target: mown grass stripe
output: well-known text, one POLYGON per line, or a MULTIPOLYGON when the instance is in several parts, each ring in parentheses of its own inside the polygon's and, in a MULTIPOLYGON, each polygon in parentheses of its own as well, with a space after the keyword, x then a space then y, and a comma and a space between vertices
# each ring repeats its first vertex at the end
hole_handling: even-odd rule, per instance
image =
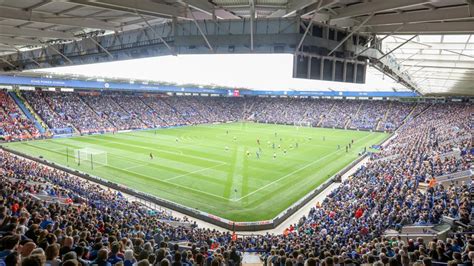
POLYGON ((69 167, 94 175, 188 206, 236 221, 249 221, 270 219, 326 180, 328 176, 332 175, 356 158, 359 151, 386 138, 388 134, 316 128, 310 128, 250 123, 233 123, 229 124, 193 126, 153 131, 139 131, 123 133, 35 141, 26 143, 9 143, 4 145, 17 150, 36 156, 40 155, 53 162, 66 165, 66 149, 72 154, 74 150, 88 147, 107 151, 109 165, 92 169, 86 165, 77 166, 73 156, 69 157, 69 167), (263 151, 260 159, 256 159, 255 152, 258 148, 256 139, 260 140, 263 151), (352 139, 356 141, 349 152, 345 153, 345 147, 352 139), (267 142, 281 144, 282 148, 273 150, 267 142), (236 187, 239 194, 237 198, 246 197, 238 201, 233 201, 236 187), (342 152, 331 155, 339 143, 342 152), (157 159, 149 160, 150 150, 156 155, 157 159), (290 149, 297 141, 300 148, 290 149), (283 155, 284 147, 288 150, 287 155, 283 155), (273 159, 273 152, 277 152, 277 158, 273 159), (245 155, 248 149, 251 155, 245 155), (280 178, 291 173, 287 178, 280 178), (229 150, 225 151, 227 145, 229 150))

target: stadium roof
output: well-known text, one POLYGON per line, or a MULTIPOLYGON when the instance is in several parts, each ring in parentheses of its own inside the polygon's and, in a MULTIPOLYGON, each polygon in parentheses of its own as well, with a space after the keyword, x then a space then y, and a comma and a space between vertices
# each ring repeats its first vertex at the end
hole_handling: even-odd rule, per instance
MULTIPOLYGON (((86 38, 98 45, 93 36, 109 34, 148 27, 155 24, 170 23, 175 19, 191 21, 217 19, 272 18, 296 16, 376 36, 383 41, 382 49, 385 53, 393 55, 402 66, 403 71, 410 74, 417 83, 422 93, 474 94, 471 84, 474 68, 473 58, 474 41, 470 34, 474 32, 474 0, 211 0, 54 0, 0 0, 0 54, 7 54, 39 47, 51 47, 55 49, 51 44, 79 40, 86 38)), ((370 43, 377 44, 374 38, 370 43)), ((62 52, 55 50, 58 55, 62 52)))
POLYGON ((415 81, 423 92, 428 94, 437 93, 472 94, 474 89, 473 83, 474 81, 474 37, 468 33, 463 35, 427 35, 409 36, 405 35, 401 36, 395 35, 387 37, 383 43, 384 49, 388 51, 393 49, 410 39, 412 39, 401 47, 392 53, 403 68, 415 81))

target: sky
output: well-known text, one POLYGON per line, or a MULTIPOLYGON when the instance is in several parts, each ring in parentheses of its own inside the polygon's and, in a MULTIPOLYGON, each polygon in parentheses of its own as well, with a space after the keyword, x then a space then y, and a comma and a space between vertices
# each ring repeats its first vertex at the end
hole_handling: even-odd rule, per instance
POLYGON ((261 90, 304 90, 323 91, 327 90, 344 91, 352 90, 363 91, 371 91, 376 90, 380 91, 396 89, 401 91, 406 89, 378 71, 374 69, 369 68, 367 73, 366 84, 359 84, 323 81, 299 79, 292 78, 293 55, 289 54, 217 54, 215 55, 189 55, 167 56, 121 61, 84 65, 61 67, 37 70, 34 72, 45 72, 65 74, 78 74, 92 77, 123 78, 175 83, 179 85, 189 84, 222 86, 234 88, 243 88, 261 90))

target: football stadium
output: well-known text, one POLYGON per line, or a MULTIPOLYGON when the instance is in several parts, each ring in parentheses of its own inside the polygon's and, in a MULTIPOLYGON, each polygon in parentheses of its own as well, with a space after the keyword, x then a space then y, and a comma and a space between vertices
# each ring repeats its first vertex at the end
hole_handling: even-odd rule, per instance
POLYGON ((0 0, 0 265, 11 266, 149 266, 231 266, 248 265, 283 266, 382 265, 474 265, 473 176, 474 82, 474 0, 60 0, 0 0))

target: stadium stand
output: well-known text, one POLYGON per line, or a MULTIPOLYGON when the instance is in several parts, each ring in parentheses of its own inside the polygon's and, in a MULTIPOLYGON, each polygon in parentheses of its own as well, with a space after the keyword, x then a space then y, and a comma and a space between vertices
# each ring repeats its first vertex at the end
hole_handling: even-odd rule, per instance
POLYGON ((137 117, 132 115, 125 110, 134 110, 132 109, 126 109, 126 106, 122 106, 120 103, 122 104, 121 97, 114 94, 100 96, 92 94, 93 95, 82 95, 81 97, 88 106, 99 116, 104 120, 108 121, 111 128, 113 127, 117 130, 126 130, 142 128, 144 125, 137 117))
POLYGON ((0 0, 0 84, 9 90, 0 90, 0 266, 238 266, 242 265, 289 266, 381 265, 398 266, 474 265, 473 168, 474 148, 474 0, 128 0, 0 0), (287 199, 295 199, 281 217, 292 215, 280 232, 237 233, 203 226, 207 220, 195 222, 182 214, 205 213, 231 228, 238 223, 273 227, 269 222, 242 218, 244 211, 257 208, 264 200, 272 212, 287 199), (213 128, 235 125, 206 125, 238 121, 258 122, 238 125, 290 129, 283 137, 271 129, 272 141, 260 150, 261 137, 239 130, 238 134, 210 134, 213 128), (157 65, 135 60, 159 57, 180 58, 205 55, 228 56, 229 67, 218 67, 201 60, 175 71, 160 61, 157 65), (179 214, 156 206, 155 195, 164 202, 170 194, 186 212, 179 214), (312 83, 284 82, 284 74, 271 68, 289 64, 293 78, 325 82, 312 83), (169 136, 153 129, 203 124, 198 138, 183 128, 169 129, 169 136), (255 61, 246 55, 272 63, 270 68, 260 67, 241 77, 236 69, 252 70, 255 61), (190 190, 208 193, 204 189, 217 191, 209 200, 181 193, 190 190), (246 198, 264 191, 272 196, 267 200, 246 198), (143 171, 143 179, 127 178, 126 172, 143 171), (234 222, 218 216, 216 211, 234 213, 234 222), (295 163, 288 167, 292 150, 309 151, 293 158, 295 163), (90 64, 117 62, 115 66, 104 64, 104 73, 90 64), (260 174, 252 169, 269 170, 261 180, 251 184, 260 174), (280 55, 292 60, 272 61, 269 55, 280 55), (191 173, 198 173, 192 182, 181 181, 191 173), (324 132, 311 143, 313 135, 304 131, 324 132), (33 141, 44 138, 59 138, 47 149, 49 140, 33 141), (334 175, 332 164, 346 165, 334 175), (206 71, 205 83, 193 78, 206 71), (129 156, 122 156, 120 146, 127 146, 129 156), (262 163, 253 167, 250 160, 259 160, 262 151, 262 163), (260 90, 245 78, 266 86, 260 90), (305 176, 305 180, 296 176, 293 166, 305 176), (211 140, 218 142, 219 147, 206 147, 211 140), (327 170, 319 171, 317 163, 329 166, 327 170), (160 181, 168 186, 147 187, 160 181), (328 128, 313 131, 302 126, 328 128), (253 139, 239 143, 242 135, 253 139), (358 145, 365 136, 369 145, 358 145), (185 203, 199 202, 200 209, 185 203), (296 125, 286 127, 262 123, 296 125), (79 64, 89 69, 82 74, 79 64), (23 153, 13 145, 26 147, 23 153))
POLYGON ((397 129, 410 115, 415 116, 428 106, 423 103, 417 104, 392 101, 337 100, 293 98, 234 98, 212 97, 165 97, 155 94, 138 95, 115 92, 111 93, 87 92, 34 92, 29 91, 21 93, 40 118, 45 121, 55 134, 79 133, 85 134, 123 130, 140 129, 195 124, 247 120, 269 123, 292 124, 365 130, 379 130, 392 131, 397 129))
POLYGON ((325 113, 323 118, 322 125, 324 127, 345 128, 346 124, 351 121, 351 117, 354 113, 356 117, 363 103, 362 101, 356 101, 356 102, 348 100, 344 100, 342 101, 335 101, 333 106, 329 112, 325 113))
MULTIPOLYGON (((469 170, 472 164, 470 118, 474 112, 474 105, 466 103, 410 104, 391 102, 348 101, 275 98, 235 99, 227 98, 172 97, 162 98, 118 94, 108 95, 82 95, 73 93, 25 92, 24 96, 52 129, 75 128, 82 133, 103 132, 111 128, 124 129, 237 120, 246 115, 251 120, 281 123, 294 123, 305 121, 313 125, 320 123, 324 126, 374 129, 380 123, 391 129, 398 128, 395 136, 379 153, 373 154, 368 163, 360 168, 298 222, 277 235, 236 236, 231 233, 197 227, 185 218, 179 219, 164 211, 150 210, 135 202, 130 201, 120 193, 3 151, 0 152, 1 196, 0 205, 0 262, 8 265, 65 265, 75 263, 86 265, 192 265, 239 265, 242 259, 242 252, 258 252, 266 265, 348 265, 352 264, 391 265, 426 265, 437 263, 462 264, 471 265, 474 260, 474 239, 469 232, 472 228, 471 181, 454 184, 436 183, 437 177, 469 170), (420 236, 420 225, 429 228, 442 224, 447 220, 458 225, 443 239, 434 233, 425 238, 420 236)), ((16 124, 10 117, 18 111, 4 92, 1 97, 4 123, 16 124)), ((29 129, 21 127, 8 130, 18 136, 29 129)))
POLYGON ((27 118, 10 96, 3 89, 0 92, 0 135, 3 139, 8 141, 13 140, 21 140, 25 139, 38 138, 40 135, 39 130, 35 126, 33 122, 27 118))
POLYGON ((68 123, 54 111, 51 108, 43 97, 43 92, 24 92, 22 95, 28 102, 30 105, 43 120, 52 130, 55 133, 73 133, 72 129, 68 123))

